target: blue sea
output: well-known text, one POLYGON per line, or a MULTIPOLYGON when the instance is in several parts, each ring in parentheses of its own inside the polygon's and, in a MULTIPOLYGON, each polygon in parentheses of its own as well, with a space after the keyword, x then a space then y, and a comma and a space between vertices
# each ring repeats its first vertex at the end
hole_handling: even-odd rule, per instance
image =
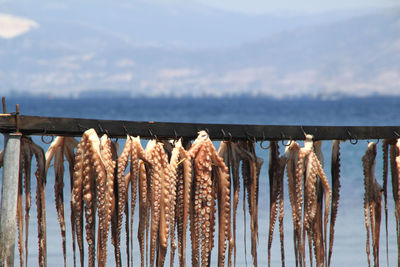
MULTIPOLYGON (((261 98, 242 97, 214 99, 210 98, 204 99, 145 98, 139 99, 121 98, 67 99, 32 98, 7 98, 8 113, 15 111, 15 104, 19 104, 21 114, 27 115, 107 119, 116 120, 221 123, 291 125, 365 125, 394 126, 399 125, 400 98, 378 97, 333 100, 313 99, 290 99, 280 100, 261 98)), ((361 140, 355 145, 346 142, 341 145, 341 195, 336 226, 333 256, 331 266, 367 266, 366 244, 366 233, 363 208, 363 176, 361 159, 367 147, 367 140, 361 140)), ((47 180, 46 193, 47 244, 48 266, 62 266, 62 255, 61 236, 54 201, 54 173, 50 168, 47 180)), ((258 155, 265 159, 260 178, 258 260, 259 266, 267 266, 267 236, 269 224, 269 189, 267 172, 269 157, 269 151, 256 146, 258 155)), ((243 217, 242 205, 240 197, 237 223, 237 266, 252 266, 252 260, 250 252, 250 231, 249 216, 243 217), (243 220, 247 220, 246 226, 247 238, 244 242, 243 220)), ((397 266, 396 231, 391 181, 389 177, 388 192, 389 266, 397 266)), ((293 248, 291 210, 287 191, 287 182, 285 178, 285 242, 286 266, 295 266, 293 248)), ((38 250, 35 197, 34 186, 32 192, 32 203, 29 232, 29 266, 37 266, 38 250)), ((65 213, 67 225, 67 266, 72 266, 73 262, 69 218, 70 214, 69 203, 69 176, 66 168, 65 178, 65 213)), ((272 266, 280 266, 280 247, 277 223, 272 248, 272 266)), ((380 249, 380 265, 387 266, 386 253, 384 219, 382 214, 380 249)), ((324 167, 326 173, 330 178, 331 141, 323 141, 324 167)), ((136 237, 138 218, 136 209, 134 231, 134 266, 138 266, 140 262, 138 245, 136 237)), ((382 185, 382 162, 381 141, 379 145, 375 174, 377 179, 382 185)), ((115 265, 112 246, 109 242, 107 262, 109 267, 115 265)), ((216 266, 217 244, 214 245, 211 266, 216 266)), ((33 139, 46 150, 48 146, 38 136, 33 139)), ((187 266, 190 266, 190 242, 187 242, 187 266)), ((126 235, 122 234, 121 251, 125 251, 124 244, 126 235)), ((15 265, 19 265, 17 245, 15 251, 15 265)), ((177 251, 175 257, 175 266, 178 266, 177 251)), ((169 267, 169 255, 165 265, 169 267)), ((125 143, 120 139, 120 147, 125 143)), ((123 256, 124 267, 127 261, 123 256)), ((217 147, 219 142, 214 142, 217 147)))

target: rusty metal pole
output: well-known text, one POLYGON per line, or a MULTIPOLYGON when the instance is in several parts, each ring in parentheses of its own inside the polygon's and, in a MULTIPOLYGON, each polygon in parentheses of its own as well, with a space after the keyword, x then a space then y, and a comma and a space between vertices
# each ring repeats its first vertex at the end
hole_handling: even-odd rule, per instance
POLYGON ((6 141, 4 153, 2 191, 1 200, 0 235, 0 266, 14 266, 14 254, 15 242, 16 220, 18 185, 19 166, 20 158, 20 149, 21 133, 14 133, 9 135, 6 141))

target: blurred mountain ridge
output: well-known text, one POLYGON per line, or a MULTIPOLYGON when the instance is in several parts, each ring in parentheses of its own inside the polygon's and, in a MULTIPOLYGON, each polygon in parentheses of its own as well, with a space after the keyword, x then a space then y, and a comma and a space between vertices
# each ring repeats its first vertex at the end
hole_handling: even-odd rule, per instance
POLYGON ((328 14, 279 16, 273 15, 253 16, 221 11, 199 6, 160 7, 150 3, 131 3, 123 0, 117 4, 102 0, 97 6, 92 0, 81 4, 75 2, 44 1, 40 7, 34 7, 34 1, 25 0, 0 5, 1 13, 24 17, 39 25, 26 33, 10 39, 0 39, 0 89, 3 95, 28 92, 33 95, 44 94, 66 97, 77 97, 99 90, 119 95, 123 93, 132 96, 173 96, 182 97, 258 95, 280 98, 305 96, 335 98, 341 96, 400 95, 400 9, 344 11, 328 14))

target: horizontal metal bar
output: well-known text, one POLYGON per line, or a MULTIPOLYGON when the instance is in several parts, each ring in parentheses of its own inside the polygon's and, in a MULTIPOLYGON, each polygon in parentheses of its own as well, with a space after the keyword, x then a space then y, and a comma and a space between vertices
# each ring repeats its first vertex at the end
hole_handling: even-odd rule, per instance
POLYGON ((182 137, 190 139, 196 139, 198 130, 207 130, 212 140, 236 140, 240 139, 261 140, 305 140, 304 133, 312 134, 315 140, 330 140, 337 139, 341 140, 399 138, 398 133, 400 133, 400 126, 318 126, 272 125, 256 125, 222 124, 184 123, 162 122, 145 122, 89 119, 28 116, 20 115, 2 114, 0 117, 0 133, 8 133, 16 131, 16 122, 18 116, 18 126, 21 133, 28 135, 51 135, 74 136, 81 136, 86 129, 93 128, 100 134, 106 133, 111 137, 126 137, 126 134, 148 138, 172 139, 178 137, 182 137))

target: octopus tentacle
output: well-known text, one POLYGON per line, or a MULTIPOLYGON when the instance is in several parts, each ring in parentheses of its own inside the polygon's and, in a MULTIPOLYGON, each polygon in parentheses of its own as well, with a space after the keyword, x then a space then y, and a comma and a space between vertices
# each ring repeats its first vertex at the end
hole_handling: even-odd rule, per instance
MULTIPOLYGON (((251 252, 253 260, 253 265, 257 267, 257 252, 258 230, 258 204, 259 176, 261 167, 263 163, 263 160, 255 155, 255 147, 254 142, 241 142, 241 148, 242 152, 246 155, 242 162, 242 169, 243 183, 244 189, 247 189, 247 200, 249 208, 250 217, 251 235, 251 252)), ((243 207, 245 212, 245 205, 244 207, 243 207)), ((246 255, 246 248, 245 253, 246 255)))
POLYGON ((230 150, 230 155, 232 172, 233 192, 234 190, 233 197, 233 227, 234 259, 234 266, 236 266, 236 218, 238 203, 239 201, 240 183, 239 166, 241 159, 239 155, 240 154, 239 149, 235 143, 231 143, 230 150))
POLYGON ((188 154, 186 150, 181 146, 179 140, 176 145, 179 149, 179 157, 181 160, 181 164, 178 165, 178 172, 177 176, 178 180, 177 182, 178 186, 177 199, 177 212, 176 214, 178 227, 178 240, 179 262, 180 266, 186 266, 186 230, 189 216, 191 200, 192 174, 192 164, 188 154))
MULTIPOLYGON (((242 161, 241 171, 243 182, 243 192, 242 196, 243 204, 242 202, 243 214, 243 220, 244 244, 247 244, 246 239, 246 191, 249 191, 249 186, 251 178, 250 162, 248 157, 244 150, 245 143, 239 142, 240 147, 240 151, 244 154, 242 161)), ((245 250, 245 257, 246 267, 247 265, 247 247, 246 245, 244 246, 245 250)), ((248 205, 250 205, 250 203, 248 194, 247 193, 248 205)), ((249 213, 251 209, 249 207, 249 213)))
POLYGON ((36 159, 37 167, 35 174, 37 180, 36 197, 38 228, 39 250, 39 266, 47 266, 47 260, 46 237, 46 227, 45 204, 45 186, 46 182, 45 163, 45 155, 43 149, 31 141, 30 143, 30 147, 36 159))
POLYGON ((81 267, 85 266, 84 265, 84 258, 83 235, 83 176, 84 160, 83 156, 84 148, 86 145, 86 138, 82 138, 81 142, 78 144, 74 162, 75 162, 74 166, 72 196, 71 196, 73 208, 73 212, 75 224, 75 229, 77 238, 77 242, 80 253, 80 259, 81 267))
MULTIPOLYGON (((232 192, 231 191, 231 186, 233 178, 233 173, 232 175, 230 174, 236 171, 236 170, 233 170, 233 166, 236 165, 234 161, 238 158, 236 156, 235 159, 234 159, 232 146, 232 142, 227 142, 225 141, 220 144, 218 151, 218 155, 223 158, 225 165, 228 169, 228 173, 231 179, 229 181, 229 192, 232 192)), ((232 266, 232 261, 231 257, 234 249, 235 247, 235 240, 232 235, 232 230, 230 226, 231 216, 229 216, 229 222, 228 233, 227 238, 229 246, 228 253, 228 266, 232 266)), ((221 216, 221 207, 219 207, 219 216, 221 216)), ((234 228, 236 225, 236 219, 234 222, 234 228)), ((229 193, 229 198, 231 198, 231 194, 229 193)), ((238 170, 237 168, 237 173, 238 175, 238 170)), ((217 178, 218 176, 218 171, 217 173, 217 178)))
POLYGON ((160 212, 159 235, 159 245, 160 249, 159 253, 158 266, 163 266, 168 245, 169 230, 170 226, 171 206, 172 198, 171 187, 173 175, 170 169, 170 166, 168 161, 168 157, 164 150, 161 144, 159 144, 160 152, 159 150, 161 161, 162 169, 161 184, 160 207, 160 212))
POLYGON ((161 196, 163 172, 162 169, 161 149, 154 139, 148 142, 146 147, 146 151, 147 157, 152 159, 154 163, 153 168, 151 180, 151 208, 150 245, 150 266, 154 266, 156 246, 157 237, 159 228, 160 216, 161 196))
POLYGON ((388 241, 388 223, 387 216, 388 218, 387 198, 387 190, 388 170, 388 163, 389 145, 392 141, 388 139, 384 139, 382 142, 383 162, 383 194, 384 198, 385 216, 385 221, 386 251, 386 259, 388 264, 389 262, 388 241))
POLYGON ((304 249, 305 245, 305 233, 307 233, 308 238, 309 242, 310 256, 310 261, 312 265, 312 241, 314 240, 313 235, 313 229, 312 229, 315 216, 317 212, 317 176, 316 178, 317 171, 313 162, 309 152, 309 154, 306 160, 305 180, 304 189, 304 205, 303 228, 303 242, 302 240, 303 248, 303 259, 305 251, 304 249))
POLYGON ((282 266, 286 265, 285 264, 284 247, 283 243, 284 239, 283 226, 283 218, 284 214, 283 207, 283 182, 284 170, 286 163, 286 156, 279 157, 279 149, 277 141, 270 141, 270 162, 269 169, 270 191, 270 222, 268 244, 268 265, 270 266, 271 251, 273 235, 274 227, 275 223, 278 213, 278 205, 279 207, 279 227, 281 247, 281 254, 282 266))
POLYGON ((286 266, 285 265, 285 261, 284 242, 284 225, 283 221, 284 217, 284 171, 287 160, 284 156, 283 158, 280 158, 280 161, 279 168, 277 176, 279 181, 280 194, 279 195, 279 219, 278 217, 279 223, 280 240, 281 246, 281 255, 282 267, 286 266))
POLYGON ((270 199, 270 213, 269 222, 270 220, 268 239, 268 266, 270 266, 271 255, 271 251, 273 235, 274 227, 277 216, 278 207, 279 187, 279 183, 277 175, 276 177, 277 170, 279 163, 279 148, 276 141, 270 141, 270 150, 269 173, 269 177, 270 199))
POLYGON ((329 239, 328 266, 330 266, 333 249, 334 237, 334 229, 338 210, 338 206, 340 195, 340 140, 333 140, 332 145, 332 158, 331 165, 332 187, 332 194, 331 213, 329 239))
POLYGON ((97 135, 93 129, 89 129, 83 135, 82 139, 85 139, 85 143, 83 158, 83 195, 85 215, 86 224, 85 226, 86 234, 86 238, 88 245, 89 256, 88 259, 88 266, 95 266, 95 227, 96 195, 95 175, 96 169, 98 164, 95 163, 95 159, 92 160, 91 147, 91 142, 94 142, 97 135))
MULTIPOLYGON (((130 169, 131 177, 130 181, 131 185, 131 218, 130 222, 131 234, 130 238, 131 244, 131 249, 133 249, 133 218, 135 207, 136 201, 137 189, 139 170, 139 159, 146 160, 147 160, 144 150, 141 145, 140 143, 140 139, 141 138, 137 137, 136 138, 132 138, 131 147, 131 160, 130 169)), ((133 254, 131 251, 131 264, 133 267, 133 254)))
MULTIPOLYGON (((129 220, 129 212, 128 193, 128 189, 126 192, 126 201, 124 206, 125 222, 125 234, 126 240, 125 238, 126 244, 126 258, 127 266, 130 267, 130 239, 129 220)), ((127 190, 130 182, 130 174, 125 176, 127 178, 126 183, 126 187, 125 187, 127 190)))
MULTIPOLYGON (((376 143, 370 142, 366 152, 362 159, 364 176, 365 195, 364 196, 364 208, 367 233, 367 241, 366 248, 368 260, 368 264, 370 265, 369 227, 371 227, 372 244, 374 260, 374 265, 379 267, 379 244, 380 224, 381 220, 382 198, 382 189, 380 185, 376 181, 374 172, 376 160, 375 159, 377 151, 376 150, 376 143)), ((396 162, 400 161, 400 159, 398 160, 396 156, 396 162)))
POLYGON ((313 194, 315 187, 313 186, 314 174, 316 173, 305 173, 306 178, 304 180, 304 169, 311 171, 311 169, 306 167, 306 160, 309 154, 311 153, 313 144, 312 143, 312 136, 307 136, 304 144, 304 148, 299 149, 298 158, 296 169, 295 183, 296 207, 296 227, 298 236, 297 238, 299 246, 299 252, 300 266, 305 266, 305 236, 304 238, 305 231, 310 231, 309 227, 309 217, 314 215, 311 212, 313 201, 313 194), (301 221, 303 209, 303 179, 305 186, 304 193, 307 200, 306 202, 304 198, 304 216, 303 221, 304 225, 302 228, 301 221), (301 240, 301 232, 303 232, 303 237, 301 240), (307 199, 309 195, 310 199, 307 199), (307 182, 307 177, 309 178, 307 182))
POLYGON ((63 151, 65 156, 69 164, 70 184, 71 196, 70 205, 71 215, 70 219, 71 225, 72 245, 73 251, 73 259, 74 267, 76 266, 76 248, 75 239, 76 233, 75 216, 74 212, 72 196, 74 175, 74 167, 75 163, 74 154, 74 150, 77 146, 78 145, 78 141, 71 137, 64 137, 64 147, 63 151))
POLYGON ((54 188, 56 208, 57 212, 58 219, 60 226, 62 239, 62 243, 64 262, 64 266, 66 266, 66 245, 65 228, 64 205, 64 196, 63 192, 64 184, 63 180, 64 170, 64 150, 63 152, 64 146, 64 137, 59 136, 54 139, 46 153, 46 174, 54 156, 54 161, 55 183, 54 188))
POLYGON ((139 169, 139 219, 138 234, 137 236, 139 244, 141 260, 141 267, 144 267, 144 251, 145 233, 147 213, 147 204, 148 206, 147 197, 147 176, 144 162, 140 160, 139 169))
MULTIPOLYGON (((329 218, 329 208, 332 196, 332 192, 322 166, 323 164, 323 158, 321 150, 321 142, 319 141, 314 143, 315 151, 312 155, 314 159, 314 163, 317 168, 317 172, 320 184, 320 190, 322 187, 322 192, 319 193, 318 206, 319 204, 319 211, 322 216, 322 211, 321 198, 323 193, 324 199, 324 218, 323 223, 324 221, 323 230, 323 246, 321 246, 320 255, 321 261, 325 261, 325 265, 327 265, 327 226, 329 218)), ((322 235, 320 232, 318 235, 322 235)), ((320 238, 316 240, 322 240, 320 238)), ((318 228, 321 229, 321 226, 318 228)))
POLYGON ((219 218, 219 239, 218 262, 218 266, 224 266, 225 253, 227 245, 226 244, 226 240, 231 245, 233 241, 231 240, 230 231, 231 210, 230 201, 230 181, 229 170, 221 157, 217 153, 210 140, 209 144, 211 152, 213 164, 217 166, 218 196, 218 202, 219 210, 218 208, 219 218))
POLYGON ((400 148, 400 139, 397 139, 397 141, 395 145, 391 145, 390 150, 391 171, 392 181, 392 188, 393 196, 395 204, 396 230, 397 241, 398 251, 398 264, 400 264, 400 163, 399 154, 400 148))
POLYGON ((116 266, 121 267, 120 240, 120 236, 122 225, 122 220, 126 202, 126 185, 124 180, 125 172, 131 152, 131 137, 128 135, 125 145, 121 154, 118 159, 117 170, 118 168, 117 183, 118 187, 117 220, 116 238, 115 242, 116 256, 116 266))
POLYGON ((24 140, 26 139, 22 139, 21 145, 23 158, 24 170, 24 183, 25 205, 25 263, 29 262, 28 261, 28 244, 29 224, 29 214, 31 206, 31 163, 33 155, 32 151, 31 151, 29 143, 24 140))
POLYGON ((182 147, 181 140, 177 140, 171 154, 170 163, 169 162, 171 173, 171 187, 170 191, 171 191, 170 214, 170 237, 171 241, 170 262, 170 266, 172 267, 174 262, 174 257, 177 246, 175 239, 176 213, 178 213, 177 209, 177 190, 179 161, 180 151, 180 147, 182 147))
POLYGON ((103 230, 101 244, 100 248, 102 251, 103 258, 100 262, 105 266, 107 254, 107 243, 110 221, 111 223, 112 212, 112 208, 114 196, 114 175, 116 163, 114 159, 113 160, 111 141, 107 135, 103 135, 100 140, 101 152, 101 157, 104 163, 105 167, 106 176, 105 183, 104 214, 105 218, 103 222, 103 230))
POLYGON ((301 258, 299 253, 301 248, 299 236, 300 230, 297 226, 297 201, 296 186, 295 188, 296 182, 296 168, 298 160, 298 155, 300 148, 296 142, 292 142, 290 145, 285 148, 285 156, 288 162, 286 166, 287 174, 288 178, 289 198, 291 205, 293 224, 293 231, 294 251, 295 255, 296 267, 301 263, 300 258, 301 258))
MULTIPOLYGON (((184 205, 183 201, 184 195, 183 196, 184 185, 183 168, 183 164, 179 164, 177 167, 177 176, 176 174, 177 179, 176 196, 176 200, 175 219, 178 237, 178 253, 179 265, 181 266, 185 266, 185 262, 183 259, 185 252, 182 248, 183 244, 183 216, 184 210, 183 212, 184 205)), ((186 233, 186 228, 185 231, 186 233)))
POLYGON ((111 153, 113 162, 115 162, 114 172, 113 179, 113 195, 111 203, 111 242, 114 247, 114 255, 116 262, 118 258, 118 253, 119 247, 116 246, 117 242, 118 217, 118 165, 117 167, 118 161, 118 154, 119 146, 117 142, 111 142, 111 153))
POLYGON ((270 141, 270 153, 269 168, 268 172, 269 176, 269 223, 268 246, 268 266, 271 266, 271 255, 272 239, 274 230, 275 222, 278 212, 279 183, 277 175, 276 177, 277 170, 279 163, 279 149, 277 141, 270 141))

